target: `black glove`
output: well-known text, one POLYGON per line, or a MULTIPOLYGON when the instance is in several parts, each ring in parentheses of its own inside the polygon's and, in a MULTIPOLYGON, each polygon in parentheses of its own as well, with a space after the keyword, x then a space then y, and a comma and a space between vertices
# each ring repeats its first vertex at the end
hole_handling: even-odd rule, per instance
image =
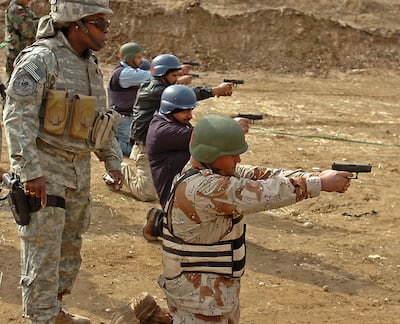
POLYGON ((4 84, 0 84, 0 93, 3 100, 3 102, 6 98, 6 86, 5 88, 4 84))

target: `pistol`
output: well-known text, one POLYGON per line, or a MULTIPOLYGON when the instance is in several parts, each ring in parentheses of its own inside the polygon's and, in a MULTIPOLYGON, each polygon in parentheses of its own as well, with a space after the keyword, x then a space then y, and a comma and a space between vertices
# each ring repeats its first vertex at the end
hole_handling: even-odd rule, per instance
POLYGON ((354 173, 356 173, 356 176, 351 178, 352 179, 357 179, 358 177, 358 173, 367 173, 371 172, 372 166, 372 164, 358 163, 351 163, 333 162, 332 165, 332 170, 341 171, 346 171, 354 173))
POLYGON ((182 64, 184 65, 199 66, 200 66, 200 63, 193 61, 183 61, 182 64))
POLYGON ((244 80, 236 79, 223 79, 223 82, 232 83, 236 86, 239 84, 244 84, 244 80))
POLYGON ((14 218, 17 224, 23 226, 28 225, 30 221, 30 210, 28 200, 26 196, 24 191, 23 184, 20 182, 19 177, 14 174, 4 173, 2 179, 4 184, 9 190, 8 197, 8 201, 14 218))
POLYGON ((198 74, 191 73, 187 74, 194 78, 198 78, 201 76, 198 74))
POLYGON ((254 121, 255 120, 259 120, 263 119, 263 115, 261 114, 251 114, 243 113, 239 113, 235 115, 230 116, 233 118, 241 117, 242 118, 246 118, 254 121))

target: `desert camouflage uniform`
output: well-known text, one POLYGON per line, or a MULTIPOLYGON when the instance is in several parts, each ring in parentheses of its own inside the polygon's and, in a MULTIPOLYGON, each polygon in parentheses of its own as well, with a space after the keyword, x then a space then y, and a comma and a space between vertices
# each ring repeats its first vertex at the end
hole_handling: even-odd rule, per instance
POLYGON ((157 199, 157 194, 154 187, 149 163, 147 155, 147 150, 145 144, 135 143, 132 148, 129 158, 129 162, 131 159, 135 164, 123 162, 121 170, 124 176, 124 184, 129 188, 132 195, 137 199, 141 201, 153 201, 157 199))
POLYGON ((21 4, 16 0, 11 0, 11 1, 6 11, 6 24, 5 35, 6 49, 5 47, 6 55, 6 72, 9 79, 13 69, 13 64, 15 59, 22 49, 30 45, 34 42, 39 18, 28 7, 21 4))
MULTIPOLYGON (((97 97, 96 113, 106 111, 106 97, 103 85, 103 76, 94 55, 88 51, 85 58, 79 57, 71 47, 63 34, 59 32, 53 37, 36 43, 22 51, 18 58, 10 82, 4 114, 4 122, 9 150, 12 170, 18 174, 23 182, 43 176, 46 180, 47 194, 63 197, 66 201, 66 209, 55 207, 45 207, 36 213, 32 213, 30 224, 18 228, 22 244, 22 272, 21 281, 24 311, 34 323, 53 323, 61 305, 57 297, 70 292, 81 264, 82 233, 88 228, 90 221, 90 161, 93 148, 88 139, 73 138, 67 135, 51 135, 43 130, 43 107, 48 89, 64 90, 71 94, 79 94, 97 97)), ((122 157, 115 137, 110 149, 95 152, 99 159, 105 161, 106 170, 120 170, 122 157)))
MULTIPOLYGON (((220 265, 214 265, 214 271, 185 271, 184 267, 190 263, 191 254, 180 254, 181 250, 191 251, 197 246, 203 246, 206 253, 211 252, 211 248, 219 246, 234 230, 235 226, 239 226, 239 233, 244 239, 245 225, 242 216, 248 214, 289 205, 306 198, 318 196, 320 192, 320 181, 318 177, 313 177, 309 174, 300 172, 242 165, 237 167, 236 177, 227 177, 216 174, 211 170, 204 170, 183 180, 177 187, 170 214, 173 234, 168 229, 168 220, 164 218, 163 249, 163 272, 158 281, 166 296, 170 312, 173 317, 175 323, 195 324, 218 323, 234 324, 239 322, 239 312, 240 273, 237 277, 218 274, 220 265), (181 239, 184 241, 177 253, 171 252, 170 247, 181 239)), ((194 168, 205 169, 201 165, 191 161, 184 169, 194 168)), ((240 265, 244 270, 245 252, 240 265)), ((208 256, 206 260, 213 262, 208 256)), ((210 262, 205 267, 210 268, 210 262)))

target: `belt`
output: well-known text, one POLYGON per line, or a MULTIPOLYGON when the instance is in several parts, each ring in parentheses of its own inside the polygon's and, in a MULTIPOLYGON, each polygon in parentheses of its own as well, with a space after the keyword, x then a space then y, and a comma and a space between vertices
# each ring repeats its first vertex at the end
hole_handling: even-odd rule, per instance
POLYGON ((49 195, 47 195, 47 206, 63 208, 64 210, 66 207, 65 199, 59 196, 49 195))
MULTIPOLYGON (((57 207, 65 209, 66 205, 65 200, 63 197, 52 195, 47 195, 47 202, 46 207, 57 207)), ((39 198, 34 197, 30 196, 27 196, 28 203, 30 212, 36 212, 40 210, 41 208, 41 199, 39 198)))
POLYGON ((131 117, 132 115, 132 111, 128 112, 125 112, 130 110, 133 108, 122 108, 115 106, 111 106, 110 108, 118 112, 120 115, 125 116, 131 117))

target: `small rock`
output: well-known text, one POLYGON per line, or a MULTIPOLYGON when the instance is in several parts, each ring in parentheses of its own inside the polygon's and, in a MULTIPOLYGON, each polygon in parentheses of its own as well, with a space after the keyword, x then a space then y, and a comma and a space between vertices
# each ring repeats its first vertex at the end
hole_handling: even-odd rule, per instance
POLYGON ((313 223, 311 222, 306 222, 302 225, 306 228, 313 228, 313 223))

